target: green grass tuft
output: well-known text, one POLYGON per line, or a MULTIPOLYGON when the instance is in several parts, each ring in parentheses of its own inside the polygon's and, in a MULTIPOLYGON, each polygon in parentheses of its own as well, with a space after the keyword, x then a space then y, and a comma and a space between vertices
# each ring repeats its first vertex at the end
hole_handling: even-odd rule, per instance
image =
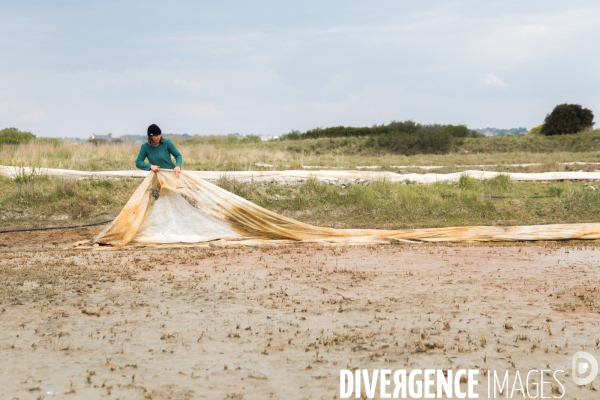
POLYGON ((47 176, 43 179, 37 179, 24 181, 14 180, 7 177, 0 177, 0 185, 4 188, 0 195, 0 217, 2 221, 2 226, 7 229, 14 228, 65 225, 64 221, 82 223, 103 220, 114 217, 119 213, 135 189, 142 182, 137 179, 113 179, 83 180, 69 179, 51 176, 47 176))
POLYGON ((600 207, 600 191, 586 188, 585 184, 577 182, 542 183, 538 182, 515 182, 502 175, 492 180, 482 181, 464 176, 457 184, 438 183, 431 185, 403 185, 380 180, 367 186, 356 184, 344 188, 319 182, 313 178, 298 186, 287 186, 252 184, 243 184, 225 179, 218 181, 219 185, 270 210, 299 220, 317 225, 345 228, 370 228, 393 229, 482 225, 528 225, 558 223, 598 222, 597 211, 600 207))

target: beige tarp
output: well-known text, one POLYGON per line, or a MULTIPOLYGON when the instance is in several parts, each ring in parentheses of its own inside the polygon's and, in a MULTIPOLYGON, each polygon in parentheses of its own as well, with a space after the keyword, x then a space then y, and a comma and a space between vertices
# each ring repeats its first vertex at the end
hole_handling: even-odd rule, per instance
POLYGON ((504 241, 529 240, 600 239, 600 223, 502 227, 459 227, 403 230, 337 229, 313 226, 276 214, 186 172, 181 173, 177 179, 171 170, 148 174, 116 219, 92 241, 96 243, 122 246, 131 243, 196 243, 220 239, 228 241, 287 240, 311 242, 360 243, 393 243, 401 241, 425 241, 429 242, 448 241, 504 241))
MULTIPOLYGON (((429 173, 423 174, 412 173, 402 174, 386 171, 353 171, 331 170, 286 170, 284 171, 186 171, 187 175, 202 179, 215 180, 225 176, 231 179, 266 181, 282 178, 291 178, 302 179, 315 178, 322 181, 326 181, 338 179, 359 180, 387 180, 391 182, 406 182, 428 184, 438 182, 457 182, 463 175, 482 180, 491 179, 501 174, 509 176, 512 180, 521 181, 547 181, 570 180, 600 180, 600 172, 564 172, 520 173, 497 172, 477 170, 468 170, 460 172, 444 174, 429 173)), ((138 170, 114 171, 82 171, 46 168, 36 169, 24 167, 0 166, 0 175, 11 176, 34 173, 44 174, 75 178, 122 177, 146 177, 149 172, 138 170)))

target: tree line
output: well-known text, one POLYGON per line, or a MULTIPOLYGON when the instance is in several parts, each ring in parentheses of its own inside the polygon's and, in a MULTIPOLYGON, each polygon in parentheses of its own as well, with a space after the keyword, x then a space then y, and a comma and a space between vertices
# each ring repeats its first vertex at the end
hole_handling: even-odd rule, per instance
POLYGON ((21 131, 17 128, 11 127, 12 128, 7 128, 0 130, 0 144, 17 144, 26 143, 36 138, 33 134, 29 132, 21 131))
POLYGON ((325 128, 316 128, 302 133, 294 131, 281 136, 281 140, 294 140, 326 138, 368 137, 363 146, 377 149, 385 149, 395 153, 408 154, 443 154, 448 152, 452 147, 461 143, 464 138, 482 136, 464 125, 438 124, 420 124, 410 120, 405 121, 393 121, 386 125, 375 125, 371 127, 347 127, 341 126, 325 128))

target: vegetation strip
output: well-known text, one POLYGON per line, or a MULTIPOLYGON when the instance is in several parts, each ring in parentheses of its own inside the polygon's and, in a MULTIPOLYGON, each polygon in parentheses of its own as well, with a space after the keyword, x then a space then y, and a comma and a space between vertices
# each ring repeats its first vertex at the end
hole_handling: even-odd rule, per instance
MULTIPOLYGON (((486 181, 463 177, 457 183, 436 183, 429 185, 403 184, 381 181, 332 185, 311 179, 299 184, 286 186, 265 182, 242 182, 224 178, 215 182, 220 186, 265 208, 282 215, 315 225, 339 228, 365 228, 398 229, 479 225, 534 225, 541 224, 598 222, 597 211, 600 207, 600 183, 569 182, 515 182, 501 175, 486 181)), ((0 177, 0 219, 3 230, 39 228, 65 221, 65 225, 85 224, 116 217, 139 184, 139 180, 132 178, 80 180, 41 176, 29 181, 18 182, 6 177, 0 177)))
MULTIPOLYGON (((183 170, 244 171, 259 169, 270 170, 301 169, 305 166, 319 166, 323 169, 355 169, 360 166, 380 166, 380 170, 397 170, 397 166, 408 166, 407 171, 425 166, 441 166, 440 173, 455 172, 462 169, 461 165, 496 165, 484 168, 504 172, 593 171, 599 168, 595 165, 564 164, 581 162, 594 163, 600 162, 600 128, 593 131, 567 135, 545 136, 531 133, 526 135, 494 137, 459 137, 450 148, 443 152, 405 153, 385 147, 370 146, 367 142, 376 136, 325 137, 310 139, 261 141, 259 137, 212 136, 184 138, 175 136, 171 137, 183 155, 183 170)), ((10 138, 0 145, 0 165, 25 165, 42 168, 59 168, 89 171, 127 170, 134 168, 134 163, 140 144, 129 141, 119 143, 101 144, 29 137, 18 144, 13 139, 13 131, 10 138)))

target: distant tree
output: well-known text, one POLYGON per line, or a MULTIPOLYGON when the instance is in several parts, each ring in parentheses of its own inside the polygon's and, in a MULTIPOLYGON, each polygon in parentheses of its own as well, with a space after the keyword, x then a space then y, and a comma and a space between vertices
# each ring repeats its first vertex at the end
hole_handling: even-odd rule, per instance
POLYGON ((387 125, 374 125, 371 127, 351 127, 339 126, 324 128, 315 128, 302 133, 295 131, 282 135, 280 140, 289 140, 342 137, 363 137, 378 136, 417 135, 423 128, 428 128, 428 131, 443 131, 453 138, 478 137, 478 133, 473 130, 468 129, 465 125, 441 125, 437 124, 427 125, 422 125, 408 120, 403 122, 399 121, 393 121, 387 125))
POLYGON ((577 104, 562 104, 556 106, 551 113, 546 116, 544 124, 541 130, 541 135, 560 135, 577 133, 591 128, 594 123, 593 121, 594 117, 592 111, 577 104))
POLYGON ((35 136, 29 132, 21 131, 16 128, 12 127, 11 128, 7 128, 0 130, 0 144, 17 144, 26 143, 36 138, 35 136))
POLYGON ((289 133, 283 134, 280 136, 280 140, 299 140, 301 137, 301 132, 297 130, 291 130, 289 133))

